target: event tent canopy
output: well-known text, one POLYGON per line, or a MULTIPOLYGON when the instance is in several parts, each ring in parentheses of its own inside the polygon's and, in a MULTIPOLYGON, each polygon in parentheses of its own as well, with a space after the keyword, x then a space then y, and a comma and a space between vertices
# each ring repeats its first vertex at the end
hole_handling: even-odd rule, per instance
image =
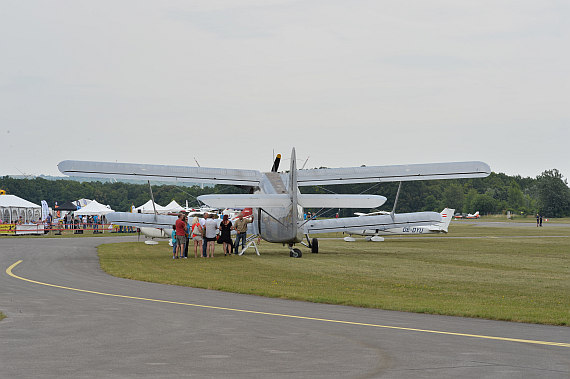
POLYGON ((91 216, 97 215, 99 216, 106 215, 106 214, 114 212, 112 209, 104 205, 97 202, 97 201, 94 200, 79 210, 75 211, 74 214, 80 216, 84 215, 91 216))
POLYGON ((0 195, 0 218, 5 222, 15 223, 21 216, 24 222, 28 222, 39 219, 41 214, 41 206, 38 205, 14 195, 0 195))
POLYGON ((73 203, 72 202, 68 202, 61 205, 57 205, 59 206, 54 210, 61 211, 75 211, 77 210, 77 206, 73 203))
MULTIPOLYGON (((152 200, 149 200, 144 204, 136 208, 135 209, 135 213, 154 213, 154 210, 152 200)), ((156 203, 155 202, 156 210, 159 213, 166 213, 168 212, 165 207, 162 206, 156 203)))
POLYGON ((169 204, 164 207, 166 211, 171 212, 179 212, 185 209, 174 200, 172 200, 169 204))

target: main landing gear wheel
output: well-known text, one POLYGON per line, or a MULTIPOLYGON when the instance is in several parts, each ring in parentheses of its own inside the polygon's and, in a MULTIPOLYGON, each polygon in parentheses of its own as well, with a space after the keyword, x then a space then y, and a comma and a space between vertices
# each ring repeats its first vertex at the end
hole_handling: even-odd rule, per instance
POLYGON ((296 248, 292 248, 290 252, 290 257, 296 258, 300 258, 302 257, 302 253, 300 249, 296 248))
POLYGON ((317 238, 313 238, 311 242, 311 253, 316 254, 318 253, 319 249, 318 240, 317 238))

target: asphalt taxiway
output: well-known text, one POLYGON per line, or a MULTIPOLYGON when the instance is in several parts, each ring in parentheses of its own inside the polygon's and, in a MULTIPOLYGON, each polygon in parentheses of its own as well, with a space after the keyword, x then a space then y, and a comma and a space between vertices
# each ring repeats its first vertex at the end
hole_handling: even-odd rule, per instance
POLYGON ((192 377, 219 378, 341 377, 434 378, 451 377, 474 378, 533 377, 566 378, 570 377, 570 328, 387 311, 282 300, 142 282, 112 277, 100 270, 96 250, 97 245, 108 242, 133 241, 132 237, 66 239, 0 238, 0 308, 7 316, 0 324, 0 377, 14 378, 43 377, 54 378, 192 377))

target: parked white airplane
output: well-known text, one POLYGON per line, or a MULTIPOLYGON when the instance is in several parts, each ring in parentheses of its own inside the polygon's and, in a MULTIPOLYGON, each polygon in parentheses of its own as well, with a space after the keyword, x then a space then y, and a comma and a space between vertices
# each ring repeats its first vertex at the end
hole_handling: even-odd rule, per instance
POLYGON ((467 219, 476 219, 480 218, 480 216, 479 211, 476 211, 475 214, 470 214, 470 213, 466 216, 464 217, 467 219))
MULTIPOLYGON (((377 208, 386 201, 386 197, 375 195, 304 194, 299 191, 300 186, 426 180, 487 177, 490 173, 490 167, 484 162, 458 162, 406 165, 297 170, 295 148, 291 154, 291 166, 287 173, 277 173, 279 156, 274 163, 271 172, 264 173, 254 170, 136 164, 78 161, 64 161, 59 163, 58 168, 63 174, 87 177, 111 177, 117 179, 137 179, 238 185, 248 190, 250 194, 222 195, 203 195, 197 198, 209 206, 217 208, 253 208, 255 222, 251 224, 251 232, 270 242, 288 244, 291 257, 300 257, 303 253, 293 246, 299 242, 310 248, 313 253, 318 253, 318 239, 309 239, 309 234, 318 233, 358 231, 364 229, 388 229, 398 227, 413 227, 429 225, 441 222, 441 214, 434 212, 424 212, 319 220, 302 220, 303 208, 377 208), (306 236, 308 244, 301 242, 306 236)), ((175 221, 175 216, 150 215, 121 212, 108 214, 107 219, 114 224, 142 227, 169 228, 175 221)))
MULTIPOLYGON (((408 226, 386 229, 381 230, 379 229, 365 229, 358 232, 348 232, 349 236, 343 238, 347 242, 353 242, 356 240, 351 235, 358 235, 365 236, 367 241, 378 242, 384 241, 383 235, 406 235, 417 234, 448 233, 448 228, 454 213, 454 209, 446 208, 440 213, 442 221, 434 224, 422 226, 414 226, 410 227, 408 226)), ((357 213, 360 217, 367 217, 379 214, 389 214, 391 213, 382 211, 367 214, 357 213)))

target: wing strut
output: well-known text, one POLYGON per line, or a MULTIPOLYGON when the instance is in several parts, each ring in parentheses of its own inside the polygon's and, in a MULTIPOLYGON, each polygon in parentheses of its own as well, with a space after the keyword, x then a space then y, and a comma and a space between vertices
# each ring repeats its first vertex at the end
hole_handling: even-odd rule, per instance
POLYGON ((150 181, 147 181, 149 186, 150 194, 154 210, 155 217, 157 215, 156 206, 155 207, 155 202, 151 186, 150 181))
POLYGON ((394 203, 393 208, 390 214, 391 217, 394 221, 395 216, 395 212, 396 208, 400 193, 402 183, 400 180, 396 196, 394 203))

